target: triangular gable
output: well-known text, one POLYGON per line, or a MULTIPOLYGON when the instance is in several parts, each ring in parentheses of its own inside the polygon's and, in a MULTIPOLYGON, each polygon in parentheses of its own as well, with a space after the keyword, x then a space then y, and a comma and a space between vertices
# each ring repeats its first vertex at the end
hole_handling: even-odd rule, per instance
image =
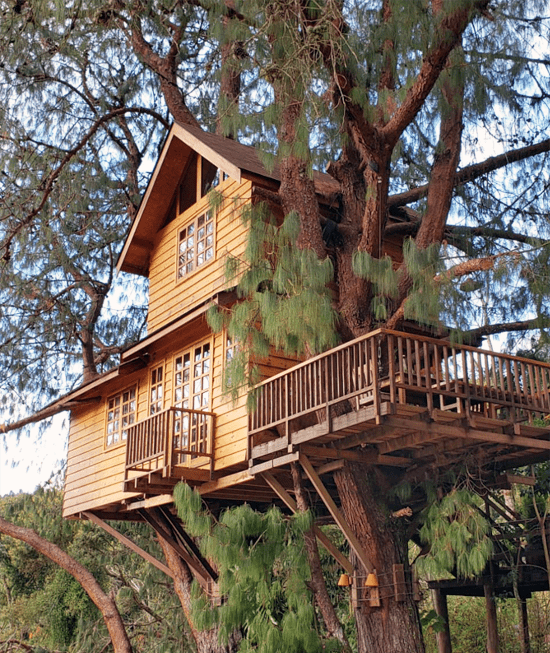
POLYGON ((174 123, 169 133, 118 261, 117 270, 147 275, 149 256, 152 250, 156 234, 161 229, 183 171, 193 153, 197 153, 215 166, 223 173, 239 182, 243 171, 274 180, 278 179, 276 172, 269 174, 260 161, 256 149, 217 135, 205 132, 199 128, 174 123))

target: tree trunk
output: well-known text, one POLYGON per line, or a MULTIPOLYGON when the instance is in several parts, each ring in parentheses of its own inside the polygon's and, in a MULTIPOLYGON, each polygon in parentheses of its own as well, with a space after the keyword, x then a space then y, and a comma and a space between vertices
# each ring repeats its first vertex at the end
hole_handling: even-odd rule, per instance
POLYGON ((484 592, 486 608, 487 645, 486 647, 487 653, 499 653, 498 628, 497 614, 492 584, 484 584, 484 592))
POLYGON ((195 627, 192 614, 192 598, 191 594, 193 577, 188 567, 168 542, 157 532, 158 540, 164 554, 167 565, 173 574, 174 582, 174 589, 179 599, 194 641, 197 653, 232 653, 237 650, 239 638, 236 633, 226 645, 219 642, 219 630, 215 628, 201 631, 195 627))
POLYGON ((51 560, 76 579, 100 611, 109 632, 115 653, 132 653, 132 647, 123 622, 114 600, 104 592, 94 576, 82 565, 56 545, 42 538, 33 530, 11 524, 0 517, 0 532, 24 542, 51 560))
MULTIPOLYGON (((304 534, 304 543, 311 573, 311 579, 310 586, 330 637, 337 639, 342 645, 343 650, 350 651, 349 645, 333 604, 327 590, 319 554, 316 535, 313 526, 304 534)), ((298 510, 304 512, 310 508, 301 480, 301 471, 296 463, 291 463, 291 470, 298 510)))
POLYGON ((349 525, 363 546, 377 573, 381 603, 381 607, 370 607, 364 596, 365 570, 355 561, 359 601, 355 611, 358 641, 358 653, 424 653, 424 648, 417 605, 413 599, 412 581, 407 558, 407 538, 400 531, 399 522, 391 521, 389 509, 384 505, 384 496, 388 494, 389 484, 380 471, 354 463, 350 463, 334 474, 343 512, 349 525), (394 564, 403 564, 405 569, 406 588, 402 601, 396 601, 393 583, 393 568, 394 564))

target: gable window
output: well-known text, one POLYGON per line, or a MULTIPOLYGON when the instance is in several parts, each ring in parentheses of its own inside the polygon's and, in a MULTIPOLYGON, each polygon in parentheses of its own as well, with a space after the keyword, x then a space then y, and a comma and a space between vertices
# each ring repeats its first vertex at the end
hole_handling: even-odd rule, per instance
POLYGON ((107 410, 106 446, 111 446, 127 439, 127 435, 128 427, 135 423, 136 419, 136 388, 134 387, 123 392, 108 399, 107 410))
POLYGON ((214 225, 213 212, 209 209, 179 231, 178 238, 178 254, 177 277, 179 279, 183 278, 214 257, 214 225))
POLYGON ((151 371, 151 379, 149 399, 149 411, 150 415, 157 414, 163 410, 163 385, 164 381, 163 374, 163 366, 161 365, 151 371))

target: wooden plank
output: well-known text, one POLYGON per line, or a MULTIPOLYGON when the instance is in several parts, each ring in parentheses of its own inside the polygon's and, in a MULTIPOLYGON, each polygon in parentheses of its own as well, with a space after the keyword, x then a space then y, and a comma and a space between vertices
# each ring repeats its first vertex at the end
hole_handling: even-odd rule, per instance
POLYGON ((366 464, 375 464, 391 466, 408 466, 412 461, 406 457, 386 456, 382 455, 378 452, 358 451, 353 451, 326 446, 300 445, 300 451, 305 455, 309 457, 349 460, 353 461, 362 462, 366 464))
POLYGON ((170 494, 163 494, 138 501, 134 501, 128 504, 125 509, 130 512, 142 509, 146 509, 156 507, 173 503, 173 496, 170 492, 170 494))
POLYGON ((114 537, 127 547, 142 557, 164 573, 172 578, 174 577, 170 569, 150 554, 142 549, 131 540, 119 532, 97 516, 93 512, 85 511, 82 514, 88 519, 114 537))
POLYGON ((251 475, 248 470, 245 470, 225 476, 215 480, 205 483, 197 488, 201 495, 212 493, 228 487, 245 483, 254 479, 254 476, 251 475))
POLYGON ((408 430, 409 432, 415 430, 428 433, 432 433, 439 436, 443 434, 447 437, 455 437, 478 440, 521 447, 532 448, 543 450, 550 450, 550 441, 516 435, 492 433, 487 431, 482 431, 470 428, 463 428, 450 425, 445 425, 443 433, 437 430, 439 426, 433 423, 424 422, 420 420, 412 422, 398 417, 388 416, 385 422, 390 426, 408 430))
MULTIPOLYGON (((347 574, 354 574, 353 565, 318 527, 314 526, 315 534, 317 538, 327 550, 341 565, 347 574)), ((264 480, 287 506, 292 512, 297 513, 297 506, 295 501, 286 490, 272 474, 266 472, 261 475, 264 480)))
POLYGON ((367 573, 371 573, 374 567, 359 541, 349 526, 316 472, 307 457, 300 453, 300 463, 304 469, 308 477, 334 519, 338 525, 361 562, 367 573))

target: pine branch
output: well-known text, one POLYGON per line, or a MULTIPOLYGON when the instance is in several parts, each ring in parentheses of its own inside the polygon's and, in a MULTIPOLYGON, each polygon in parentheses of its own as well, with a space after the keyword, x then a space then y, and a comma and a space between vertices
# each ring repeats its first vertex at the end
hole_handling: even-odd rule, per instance
MULTIPOLYGON (((505 167, 510 164, 522 161, 542 153, 550 152, 550 139, 546 139, 538 143, 513 150, 508 151, 503 154, 491 157, 482 162, 465 167, 458 171, 454 178, 454 186, 456 187, 473 181, 489 173, 505 167)), ((426 196, 429 190, 430 183, 392 196, 388 200, 389 207, 392 208, 406 205, 417 201, 426 196)))
POLYGON ((449 55, 458 44, 463 33, 470 23, 475 9, 483 11, 490 3, 486 0, 481 2, 460 3, 459 9, 443 17, 435 33, 439 35, 439 40, 426 55, 416 80, 408 91, 404 101, 387 124, 381 130, 386 142, 393 146, 404 131, 424 106, 425 101, 434 86, 445 66, 449 55))
POLYGON ((464 336, 470 340, 475 341, 484 336, 492 335, 509 332, 521 332, 550 327, 550 317, 546 316, 539 316, 539 317, 527 320, 484 325, 471 330, 464 332, 464 336))
POLYGON ((76 145, 67 152, 57 167, 41 182, 40 187, 42 191, 42 196, 39 202, 28 214, 23 217, 1 246, 4 251, 3 257, 7 262, 11 256, 10 250, 12 242, 21 231, 26 227, 31 224, 32 220, 37 216, 45 205, 53 189, 55 183, 63 170, 75 156, 90 140, 103 125, 117 116, 127 113, 133 113, 150 115, 158 120, 167 128, 169 127, 168 122, 156 111, 143 107, 124 107, 112 110, 96 120, 86 134, 80 139, 76 145))
MULTIPOLYGON (((534 244, 540 246, 544 245, 547 241, 543 239, 505 229, 500 229, 489 227, 465 227, 461 226, 447 225, 444 229, 451 239, 458 238, 464 238, 481 237, 494 240, 495 239, 508 240, 525 244, 534 244)), ((453 245, 460 246, 456 245, 453 241, 453 245)))

